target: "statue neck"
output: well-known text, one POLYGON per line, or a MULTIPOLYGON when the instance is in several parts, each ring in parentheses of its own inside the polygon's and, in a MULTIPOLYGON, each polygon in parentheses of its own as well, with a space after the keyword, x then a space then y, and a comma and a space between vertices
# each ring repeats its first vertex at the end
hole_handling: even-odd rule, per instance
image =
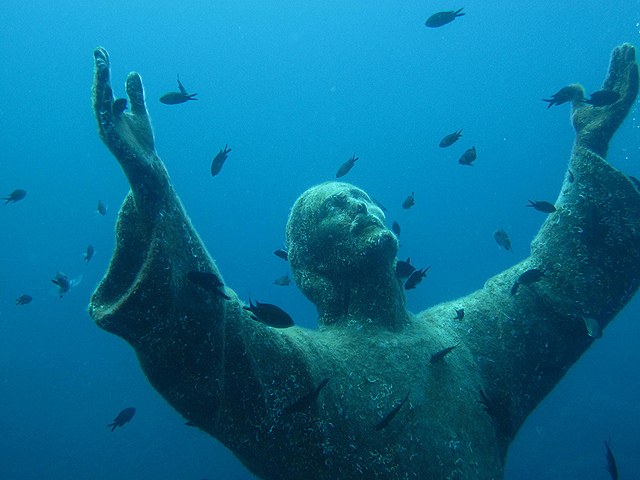
POLYGON ((318 310, 320 326, 379 327, 394 330, 403 328, 409 322, 409 315, 406 310, 403 286, 393 270, 385 269, 378 272, 369 271, 365 273, 356 274, 337 282, 330 283, 328 287, 331 294, 322 296, 322 301, 316 304, 318 310))

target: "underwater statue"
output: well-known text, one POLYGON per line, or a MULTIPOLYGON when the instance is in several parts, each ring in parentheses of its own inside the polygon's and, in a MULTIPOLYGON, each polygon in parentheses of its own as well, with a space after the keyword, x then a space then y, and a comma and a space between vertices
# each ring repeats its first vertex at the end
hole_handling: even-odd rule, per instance
POLYGON ((531 257, 494 277, 474 293, 414 315, 406 310, 403 284, 395 273, 398 239, 385 226, 383 213, 365 192, 347 183, 327 182, 305 191, 294 204, 286 228, 288 255, 296 285, 317 306, 319 329, 273 328, 255 320, 221 275, 191 223, 156 152, 140 76, 132 72, 125 83, 131 110, 114 109, 108 53, 102 48, 95 49, 94 109, 101 137, 120 164, 132 188, 118 213, 116 249, 106 274, 90 300, 89 312, 100 327, 125 339, 135 350, 144 372, 155 388, 183 417, 227 446, 251 472, 263 479, 501 479, 508 446, 525 419, 593 342, 588 325, 604 328, 636 292, 640 282, 640 192, 630 179, 605 161, 609 141, 632 107, 639 85, 634 46, 626 44, 614 49, 603 89, 621 94, 614 104, 598 107, 574 101, 572 119, 577 134, 567 177, 555 205, 531 245, 531 257))

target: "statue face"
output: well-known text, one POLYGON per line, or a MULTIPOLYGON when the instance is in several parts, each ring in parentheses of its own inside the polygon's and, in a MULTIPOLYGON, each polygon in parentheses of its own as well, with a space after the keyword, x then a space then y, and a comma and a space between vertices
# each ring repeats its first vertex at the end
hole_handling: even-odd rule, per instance
POLYGON ((381 209, 375 205, 364 191, 346 183, 332 182, 314 187, 306 192, 296 204, 292 213, 288 230, 290 234, 289 242, 291 246, 297 247, 306 252, 299 260, 305 263, 304 267, 326 274, 348 274, 368 267, 381 266, 391 268, 398 249, 396 237, 385 225, 385 216, 381 209), (298 223, 302 224, 302 228, 298 228, 298 223))

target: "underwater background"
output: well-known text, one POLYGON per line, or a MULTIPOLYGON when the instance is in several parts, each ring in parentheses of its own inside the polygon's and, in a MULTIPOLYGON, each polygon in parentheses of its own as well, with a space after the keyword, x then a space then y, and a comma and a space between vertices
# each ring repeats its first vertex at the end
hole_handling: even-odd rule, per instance
MULTIPOLYGON (((249 297, 281 306, 302 326, 315 327, 315 310, 293 285, 282 287, 271 283, 288 272, 288 265, 272 253, 282 246, 289 207, 307 187, 334 178, 337 168, 354 154, 360 158, 344 180, 360 186, 387 208, 388 225, 395 219, 402 227, 400 257, 431 270, 418 288, 407 293, 409 308, 415 312, 480 288, 485 280, 524 258, 545 214, 525 208, 528 200, 556 200, 574 139, 567 104, 550 108, 542 100, 571 82, 581 82, 589 93, 600 89, 612 48, 626 41, 640 46, 640 1, 464 1, 259 1, 145 2, 114 0, 109 2, 29 0, 2 4, 0 36, 0 195, 22 188, 29 192, 24 200, 0 208, 0 479, 254 479, 219 442, 187 425, 148 384, 129 345, 94 326, 86 311, 89 296, 106 270, 114 245, 114 223, 128 185, 117 163, 99 139, 90 101, 94 47, 103 45, 111 54, 114 94, 123 97, 125 74, 134 69, 142 74, 159 153, 194 224, 216 260, 227 285, 248 301, 249 297), (159 96, 176 88, 176 75, 199 100, 179 105, 161 105, 159 96), (463 8, 466 15, 438 29, 425 28, 424 22, 433 12, 463 8), (60 299, 51 281, 58 270, 82 281, 60 299), (123 408, 138 408, 132 422, 112 432, 106 427, 123 408), (232 150, 219 176, 210 176, 211 158, 227 144, 232 150), (498 227, 511 235, 513 254, 499 248, 492 237, 498 227), (479 156, 472 168, 457 164, 462 151, 475 145, 479 156), (463 137, 447 150, 437 147, 441 137, 462 128, 463 137), (416 205, 407 211, 399 205, 413 191, 416 205), (82 258, 89 243, 96 249, 89 264, 82 258), (28 305, 15 305, 22 293, 34 297, 28 305), (104 216, 95 212, 99 199, 109 208, 104 216)), ((510 449, 505 479, 607 479, 603 440, 609 441, 623 479, 640 473, 640 324, 640 298, 634 299, 529 418, 510 449)), ((608 161, 626 173, 640 178, 640 118, 637 104, 612 141, 608 161)))

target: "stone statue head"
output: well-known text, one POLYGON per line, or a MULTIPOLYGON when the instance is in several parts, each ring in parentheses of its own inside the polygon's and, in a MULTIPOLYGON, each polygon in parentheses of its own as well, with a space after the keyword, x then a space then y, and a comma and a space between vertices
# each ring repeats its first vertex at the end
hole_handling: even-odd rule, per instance
POLYGON ((385 215, 364 191, 350 184, 338 182, 327 182, 308 189, 297 200, 292 208, 286 228, 289 260, 296 284, 300 289, 321 311, 339 309, 343 290, 351 285, 374 285, 381 276, 385 278, 394 277, 394 262, 398 249, 397 237, 385 226, 385 215))

